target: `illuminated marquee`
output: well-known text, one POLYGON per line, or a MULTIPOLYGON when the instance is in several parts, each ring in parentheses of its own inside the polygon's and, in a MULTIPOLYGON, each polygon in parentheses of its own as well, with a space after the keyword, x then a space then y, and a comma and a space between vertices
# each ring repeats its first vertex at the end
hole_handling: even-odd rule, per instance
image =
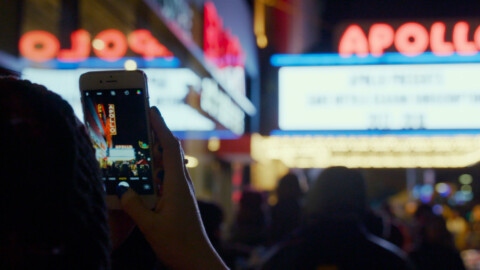
POLYGON ((45 62, 56 58, 62 62, 80 62, 85 60, 90 56, 92 47, 95 55, 104 60, 114 62, 125 56, 129 47, 134 52, 142 56, 147 60, 151 60, 157 57, 169 57, 174 55, 152 35, 150 31, 143 29, 135 30, 126 36, 121 32, 115 29, 107 29, 97 34, 93 40, 87 31, 82 29, 73 32, 71 35, 71 43, 72 45, 70 49, 61 49, 59 40, 52 34, 46 31, 38 30, 28 32, 22 35, 19 41, 19 50, 22 56, 30 60, 37 62, 45 62))
POLYGON ((330 136, 264 136, 253 134, 251 144, 251 154, 253 159, 260 163, 267 163, 273 161, 280 161, 289 168, 324 168, 334 166, 343 166, 351 168, 459 168, 469 166, 476 163, 480 160, 480 136, 476 135, 442 136, 433 137, 417 136, 330 136))
POLYGON ((455 53, 466 56, 477 54, 480 48, 480 25, 473 32, 473 41, 471 30, 474 26, 465 21, 461 21, 454 24, 451 33, 447 32, 447 23, 436 21, 430 27, 416 22, 407 22, 402 24, 395 29, 392 25, 385 23, 376 23, 371 25, 368 30, 368 35, 360 25, 354 24, 347 26, 341 35, 339 42, 338 49, 339 54, 344 57, 349 57, 354 54, 360 57, 364 57, 370 54, 377 57, 382 56, 386 50, 394 50, 406 56, 416 56, 425 52, 430 48, 431 52, 438 56, 447 56, 455 53))

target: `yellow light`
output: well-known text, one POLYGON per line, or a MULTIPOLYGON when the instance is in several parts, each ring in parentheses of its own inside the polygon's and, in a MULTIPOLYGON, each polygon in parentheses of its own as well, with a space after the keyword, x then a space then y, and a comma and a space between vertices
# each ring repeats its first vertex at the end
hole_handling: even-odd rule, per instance
POLYGON ((278 197, 274 194, 273 194, 269 196, 267 201, 270 206, 273 206, 277 204, 278 202, 278 197))
POLYGON ((406 202, 405 209, 406 213, 410 214, 408 215, 413 215, 417 209, 418 206, 417 203, 413 202, 408 202, 407 204, 406 202))
POLYGON ((97 50, 103 50, 105 47, 105 42, 102 40, 98 39, 94 39, 92 43, 93 48, 95 48, 97 50))
POLYGON ((124 68, 127 70, 136 70, 137 68, 137 64, 134 60, 128 59, 130 60, 126 60, 124 64, 124 68))
POLYGON ((217 137, 211 137, 208 141, 208 149, 209 151, 214 152, 218 151, 220 148, 220 139, 217 137))
POLYGON ((256 35, 256 39, 258 47, 263 49, 263 48, 267 47, 268 43, 268 40, 265 33, 265 6, 263 0, 255 0, 254 7, 254 34, 256 35))
POLYGON ((467 174, 462 174, 459 178, 459 182, 464 185, 470 185, 472 183, 473 179, 473 177, 471 175, 467 174))
POLYGON ((469 185, 462 185, 461 187, 461 191, 465 193, 471 193, 472 191, 472 187, 469 185))
POLYGON ((185 154, 184 158, 188 160, 188 161, 186 165, 187 168, 194 168, 198 166, 199 162, 197 158, 192 156, 186 155, 185 154))
POLYGON ((259 35, 257 38, 257 43, 258 47, 262 49, 267 47, 268 43, 268 39, 267 39, 266 35, 259 35))
POLYGON ((253 134, 251 144, 251 150, 252 158, 259 162, 267 162, 272 159, 282 161, 288 168, 323 168, 333 166, 342 166, 360 168, 455 168, 468 166, 480 161, 480 136, 473 136, 425 137, 364 136, 265 136, 253 134))

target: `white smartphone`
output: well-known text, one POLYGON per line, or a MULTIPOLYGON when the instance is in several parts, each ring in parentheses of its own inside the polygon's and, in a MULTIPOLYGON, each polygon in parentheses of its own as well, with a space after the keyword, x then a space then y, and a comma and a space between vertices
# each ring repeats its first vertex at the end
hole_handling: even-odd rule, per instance
POLYGON ((139 194, 147 207, 153 208, 157 198, 157 191, 154 183, 152 163, 153 157, 152 152, 153 140, 150 129, 147 81, 146 75, 141 71, 108 71, 90 72, 80 75, 80 88, 86 128, 95 149, 96 158, 99 163, 102 174, 102 179, 107 196, 107 205, 109 209, 121 209, 120 201, 116 194, 117 185, 129 186, 139 194))

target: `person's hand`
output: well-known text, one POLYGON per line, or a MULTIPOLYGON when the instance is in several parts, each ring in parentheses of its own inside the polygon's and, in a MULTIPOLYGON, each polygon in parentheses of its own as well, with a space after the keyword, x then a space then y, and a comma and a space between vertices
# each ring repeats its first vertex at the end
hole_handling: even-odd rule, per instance
POLYGON ((136 223, 152 247, 159 259, 170 267, 177 269, 226 269, 226 267, 210 243, 205 233, 194 194, 193 186, 189 175, 184 163, 184 155, 180 143, 173 135, 166 125, 157 108, 153 106, 150 111, 151 125, 157 140, 154 151, 154 166, 157 170, 155 174, 157 183, 161 180, 160 174, 165 174, 162 186, 162 196, 158 199, 154 212, 145 207, 141 199, 133 190, 129 189, 121 196, 121 203, 124 210, 136 223))

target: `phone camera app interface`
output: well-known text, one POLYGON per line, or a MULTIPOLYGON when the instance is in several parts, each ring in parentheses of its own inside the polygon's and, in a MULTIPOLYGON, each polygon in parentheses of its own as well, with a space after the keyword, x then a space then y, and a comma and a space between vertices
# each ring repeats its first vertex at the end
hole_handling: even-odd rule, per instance
POLYGON ((96 158, 100 166, 107 194, 115 194, 117 184, 129 186, 140 194, 153 194, 151 160, 144 98, 142 89, 119 89, 117 90, 99 90, 83 91, 85 123, 94 147, 96 158))

